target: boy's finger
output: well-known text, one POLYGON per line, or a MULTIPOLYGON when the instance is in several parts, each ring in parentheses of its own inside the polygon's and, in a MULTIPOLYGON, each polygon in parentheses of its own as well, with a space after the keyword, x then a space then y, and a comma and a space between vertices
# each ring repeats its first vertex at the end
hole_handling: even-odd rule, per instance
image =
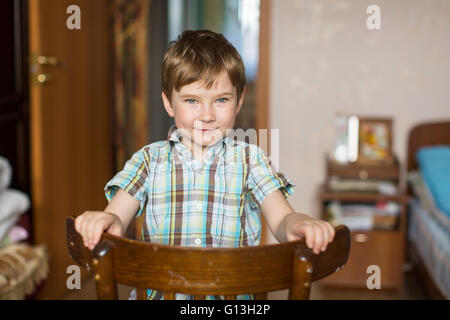
POLYGON ((81 230, 84 218, 84 217, 85 216, 81 215, 77 217, 75 221, 75 229, 80 235, 82 234, 81 231, 83 230, 81 230))
POLYGON ((84 244, 86 247, 88 246, 87 235, 86 229, 88 220, 88 216, 84 216, 82 220, 80 222, 80 232, 79 232, 83 239, 84 243, 84 244))
POLYGON ((306 226, 302 229, 305 239, 306 245, 312 250, 314 246, 314 233, 311 226, 306 226))
POLYGON ((77 216, 79 217, 76 217, 74 225, 75 226, 75 230, 79 233, 79 224, 81 216, 77 216))
POLYGON ((335 230, 333 226, 328 222, 326 224, 327 228, 328 226, 329 232, 329 241, 330 243, 333 242, 335 234, 335 230))
POLYGON ((322 230, 322 233, 323 237, 322 242, 321 251, 325 251, 327 246, 329 242, 329 231, 325 223, 321 223, 320 226, 322 230))
POLYGON ((99 220, 94 217, 95 218, 90 219, 89 223, 87 226, 87 236, 89 247, 91 248, 93 244, 95 236, 96 229, 97 229, 99 224, 99 220))
POLYGON ((93 249, 98 243, 102 235, 104 229, 104 225, 99 221, 98 221, 95 226, 93 232, 91 243, 91 248, 93 249))
POLYGON ((321 227, 320 226, 316 226, 314 232, 315 236, 314 251, 317 255, 319 253, 323 242, 323 232, 321 227))

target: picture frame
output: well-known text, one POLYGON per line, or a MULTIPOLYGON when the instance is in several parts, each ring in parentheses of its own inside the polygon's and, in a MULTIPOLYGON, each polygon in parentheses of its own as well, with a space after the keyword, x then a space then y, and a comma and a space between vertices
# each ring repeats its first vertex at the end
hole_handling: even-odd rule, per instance
POLYGON ((361 164, 378 165, 389 165, 393 162, 392 147, 392 119, 388 118, 379 118, 359 117, 358 142, 358 158, 357 163, 361 164))

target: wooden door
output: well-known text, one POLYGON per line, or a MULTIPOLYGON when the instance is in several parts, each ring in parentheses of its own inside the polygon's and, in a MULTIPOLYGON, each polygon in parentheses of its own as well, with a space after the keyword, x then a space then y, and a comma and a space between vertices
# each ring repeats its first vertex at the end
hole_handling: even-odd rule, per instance
POLYGON ((34 243, 46 243, 50 257, 50 275, 37 297, 43 299, 56 299, 66 292, 67 267, 74 263, 70 258, 66 249, 65 218, 69 215, 76 215, 87 210, 103 210, 106 205, 106 201, 103 191, 104 185, 113 176, 112 123, 112 108, 110 94, 111 67, 110 63, 108 9, 108 0, 28 0, 29 10, 30 92, 31 132, 31 180, 33 216, 34 243), (67 8, 72 5, 77 5, 80 9, 80 29, 68 29, 66 21, 74 12, 67 13, 67 8))

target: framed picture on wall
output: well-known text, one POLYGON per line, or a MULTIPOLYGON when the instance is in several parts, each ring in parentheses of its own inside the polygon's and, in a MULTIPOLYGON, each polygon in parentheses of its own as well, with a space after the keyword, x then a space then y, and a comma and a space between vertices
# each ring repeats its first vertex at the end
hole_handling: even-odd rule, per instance
POLYGON ((386 118, 383 119, 379 118, 369 118, 359 117, 359 131, 358 163, 365 164, 374 164, 387 165, 391 164, 393 160, 392 149, 392 119, 386 118))

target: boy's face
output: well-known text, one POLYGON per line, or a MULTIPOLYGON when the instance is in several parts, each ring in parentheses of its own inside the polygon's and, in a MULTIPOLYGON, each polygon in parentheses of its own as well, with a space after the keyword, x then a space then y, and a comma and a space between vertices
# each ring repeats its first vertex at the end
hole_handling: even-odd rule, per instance
POLYGON ((244 100, 245 89, 238 102, 236 89, 231 83, 227 74, 223 72, 209 89, 205 87, 204 83, 201 81, 194 82, 184 86, 179 91, 173 90, 169 100, 163 91, 162 95, 164 106, 170 117, 174 117, 176 126, 180 131, 183 137, 182 142, 193 152, 198 149, 204 150, 208 146, 212 145, 222 139, 225 135, 227 129, 233 129, 236 117, 239 112, 244 100))

